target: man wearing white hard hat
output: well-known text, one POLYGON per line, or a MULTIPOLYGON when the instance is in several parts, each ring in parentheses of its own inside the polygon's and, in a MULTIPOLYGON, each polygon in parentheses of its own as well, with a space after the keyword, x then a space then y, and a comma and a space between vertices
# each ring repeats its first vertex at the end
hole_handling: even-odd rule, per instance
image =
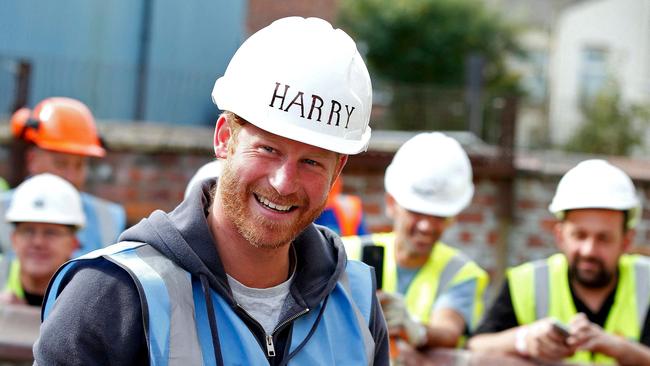
POLYGON ((41 306, 49 281, 60 266, 71 258, 79 243, 75 235, 76 231, 84 226, 85 220, 79 193, 70 183, 60 177, 49 174, 40 174, 27 180, 17 187, 5 217, 6 221, 13 225, 11 241, 16 258, 0 257, 0 283, 1 289, 0 302, 41 306))
POLYGON ((386 171, 385 180, 387 214, 393 221, 393 232, 364 236, 343 238, 350 257, 359 258, 363 246, 375 245, 384 247, 382 304, 390 335, 402 335, 413 347, 456 347, 459 342, 475 325, 483 311, 483 294, 488 282, 488 274, 474 262, 458 250, 440 241, 441 236, 452 223, 454 218, 470 203, 474 191, 471 166, 468 156, 457 141, 439 132, 417 134, 400 147, 386 171))
POLYGON ((556 245, 561 252, 548 258, 523 264, 508 270, 506 280, 494 304, 477 331, 478 335, 469 340, 469 347, 477 351, 502 352, 545 361, 565 360, 580 363, 606 363, 624 365, 650 365, 650 320, 648 316, 650 308, 650 260, 642 256, 625 254, 632 243, 640 206, 632 180, 620 169, 603 160, 587 160, 576 165, 561 178, 549 209, 559 220, 555 227, 556 245))
POLYGON ((124 364, 225 365, 388 365, 387 329, 375 293, 373 269, 360 262, 347 260, 341 241, 332 231, 312 224, 326 203, 328 192, 347 161, 347 155, 365 151, 370 137, 371 84, 368 72, 352 38, 321 19, 293 17, 277 20, 247 39, 234 55, 224 75, 217 80, 211 97, 224 113, 217 119, 214 137, 214 151, 222 166, 219 178, 204 180, 172 213, 156 212, 122 234, 120 243, 64 265, 48 290, 40 336, 33 350, 38 364, 124 364))

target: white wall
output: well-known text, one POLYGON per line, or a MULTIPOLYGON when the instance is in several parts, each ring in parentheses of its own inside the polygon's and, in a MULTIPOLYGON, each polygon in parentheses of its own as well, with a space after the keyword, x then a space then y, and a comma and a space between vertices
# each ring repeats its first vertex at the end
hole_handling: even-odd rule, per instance
POLYGON ((551 51, 550 68, 550 103, 549 108, 551 143, 562 144, 569 138, 582 119, 578 108, 582 55, 585 47, 599 47, 607 50, 609 71, 618 80, 624 99, 638 101, 650 101, 650 0, 595 0, 576 5, 567 9, 558 20, 551 51))

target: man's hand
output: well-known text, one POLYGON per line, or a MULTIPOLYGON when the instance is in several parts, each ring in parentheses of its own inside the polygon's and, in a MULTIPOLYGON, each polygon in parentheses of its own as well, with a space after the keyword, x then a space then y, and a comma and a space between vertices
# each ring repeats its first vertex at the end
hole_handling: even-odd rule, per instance
POLYGON ((571 356, 575 353, 575 346, 568 343, 566 337, 553 328, 554 318, 544 318, 533 323, 522 327, 517 332, 517 348, 518 352, 524 355, 546 361, 558 361, 571 356))
POLYGON ((402 296, 398 294, 390 294, 382 291, 378 291, 378 296, 386 321, 390 336, 399 336, 403 338, 410 344, 415 347, 420 347, 426 344, 427 340, 427 333, 426 326, 411 317, 407 310, 405 302, 402 296))
POLYGON ((11 292, 7 291, 3 292, 0 292, 0 304, 19 305, 27 305, 26 301, 22 299, 17 297, 16 295, 11 292))
POLYGON ((579 313, 570 321, 571 335, 566 342, 578 349, 605 354, 613 357, 615 351, 621 348, 621 342, 625 341, 624 339, 615 335, 607 333, 598 325, 589 321, 585 314, 579 313))
POLYGON ((630 365, 650 365, 650 349, 644 345, 614 334, 607 333, 600 326, 589 321, 585 314, 579 313, 570 321, 571 335, 566 342, 573 347, 582 350, 606 355, 615 359, 619 365, 625 366, 630 365))

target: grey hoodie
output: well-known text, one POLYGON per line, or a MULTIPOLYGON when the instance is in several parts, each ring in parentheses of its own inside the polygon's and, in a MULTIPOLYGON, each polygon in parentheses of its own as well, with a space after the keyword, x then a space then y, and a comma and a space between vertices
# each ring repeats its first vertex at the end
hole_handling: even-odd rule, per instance
MULTIPOLYGON (((69 271, 62 280, 62 289, 50 314, 41 327, 40 337, 33 349, 36 363, 43 365, 139 365, 148 363, 147 343, 144 332, 146 325, 140 298, 135 284, 126 271, 104 258, 85 262, 74 271, 69 271)), ((265 333, 260 325, 243 311, 234 301, 206 219, 210 203, 209 189, 216 183, 214 179, 204 181, 171 213, 156 211, 121 235, 120 241, 134 241, 147 243, 175 262, 193 275, 201 279, 206 291, 208 287, 214 290, 230 304, 257 339, 263 349, 265 333)), ((310 224, 294 241, 296 273, 280 319, 280 324, 308 308, 314 308, 330 294, 345 268, 346 258, 342 243, 331 230, 310 224)), ((374 297, 369 327, 376 344, 374 365, 388 365, 388 343, 385 323, 376 299, 374 297)), ((273 332, 276 356, 269 359, 270 365, 285 365, 288 361, 288 346, 293 325, 290 321, 273 332)), ((217 335, 212 332, 217 361, 224 350, 219 347, 217 335)))

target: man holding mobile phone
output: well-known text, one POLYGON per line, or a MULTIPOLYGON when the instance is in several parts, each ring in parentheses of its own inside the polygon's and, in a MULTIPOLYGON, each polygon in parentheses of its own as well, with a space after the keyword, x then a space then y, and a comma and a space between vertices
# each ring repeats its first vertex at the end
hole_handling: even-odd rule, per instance
POLYGON ((474 189, 471 166, 468 156, 457 141, 439 132, 417 134, 399 148, 385 174, 386 202, 387 215, 393 220, 393 232, 343 238, 348 256, 358 258, 364 246, 373 245, 384 247, 385 251, 383 266, 383 287, 379 297, 391 336, 399 336, 415 347, 457 347, 464 335, 475 326, 483 310, 483 295, 488 283, 488 274, 459 250, 440 241, 445 230, 453 224, 453 220, 471 201, 474 189))
POLYGON ((507 278, 494 304, 468 345, 471 350, 495 352, 499 351, 549 361, 564 360, 580 363, 616 363, 620 365, 650 365, 650 321, 647 316, 650 309, 650 260, 642 256, 625 254, 632 243, 640 206, 632 180, 620 169, 603 160, 588 160, 580 163, 565 174, 560 181, 549 210, 560 219, 555 228, 556 243, 561 252, 546 259, 523 264, 508 271, 507 278))

